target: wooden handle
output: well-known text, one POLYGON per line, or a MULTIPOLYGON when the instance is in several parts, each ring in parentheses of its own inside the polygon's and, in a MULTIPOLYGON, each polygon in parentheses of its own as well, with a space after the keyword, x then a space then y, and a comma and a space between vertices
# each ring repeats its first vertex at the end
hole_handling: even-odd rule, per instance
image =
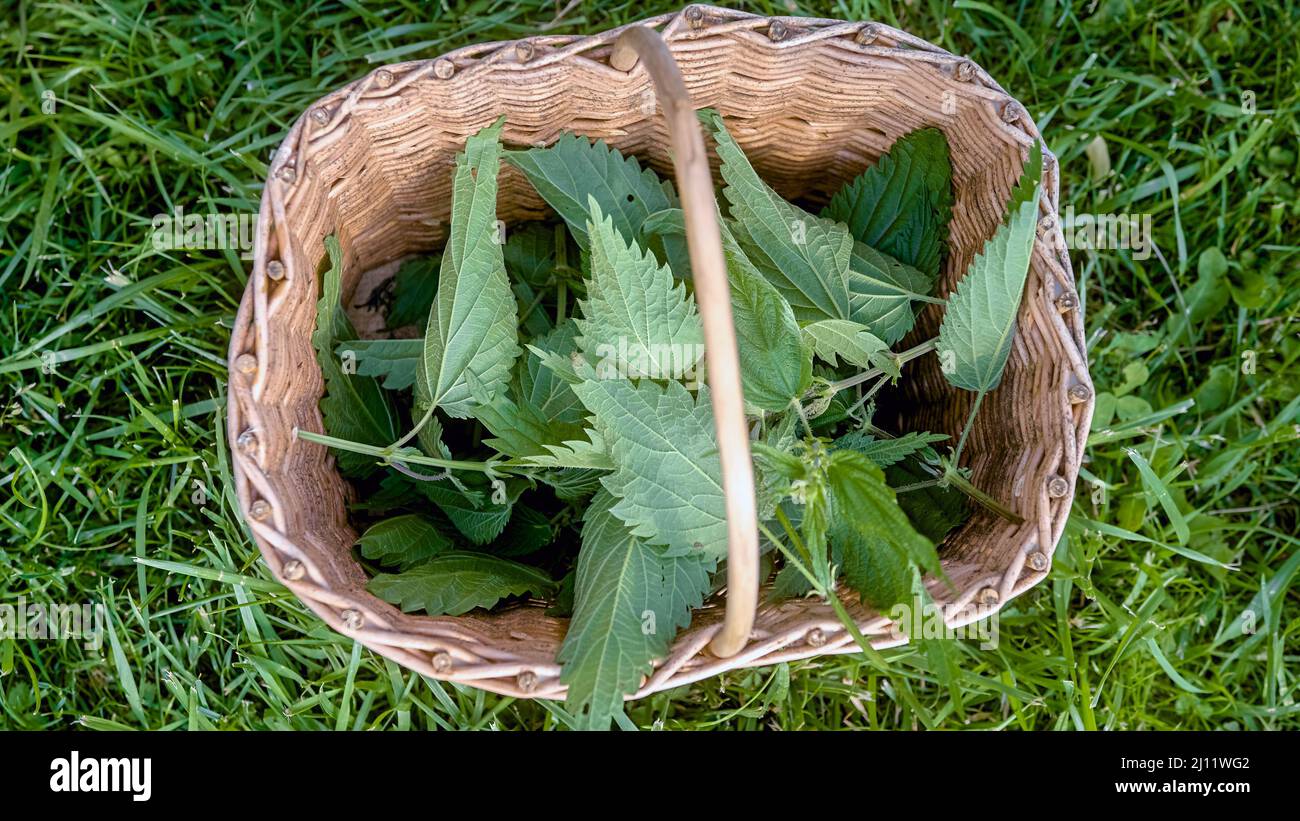
POLYGON ((679 69, 660 33, 643 25, 628 28, 615 42, 610 61, 615 69, 628 72, 640 61, 650 75, 668 126, 676 183, 682 206, 696 299, 703 324, 706 364, 720 457, 728 530, 728 554, 725 623, 710 643, 710 650, 719 657, 732 657, 746 645, 755 618, 758 596, 758 534, 754 481, 745 414, 737 344, 730 303, 730 292, 713 184, 700 125, 679 69))

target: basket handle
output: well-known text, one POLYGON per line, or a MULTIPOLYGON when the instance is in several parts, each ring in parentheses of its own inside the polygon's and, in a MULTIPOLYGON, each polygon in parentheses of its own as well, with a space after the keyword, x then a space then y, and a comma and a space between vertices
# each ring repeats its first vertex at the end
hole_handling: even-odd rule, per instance
POLYGON ((737 342, 731 312, 729 280, 722 245, 714 188, 700 125, 683 77, 661 34, 639 24, 624 31, 615 42, 609 64, 619 71, 629 71, 640 61, 650 75, 667 124, 678 191, 682 207, 697 304, 702 318, 708 383, 710 387, 725 498, 728 538, 727 589, 724 625, 711 641, 710 650, 722 659, 736 654, 746 645, 756 612, 759 586, 757 513, 752 465, 744 407, 737 342))

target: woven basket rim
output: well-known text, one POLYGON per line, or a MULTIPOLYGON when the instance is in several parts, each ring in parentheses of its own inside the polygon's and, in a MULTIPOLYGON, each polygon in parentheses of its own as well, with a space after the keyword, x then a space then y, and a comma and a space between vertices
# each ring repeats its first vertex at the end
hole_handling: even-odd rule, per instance
MULTIPOLYGON (((266 323, 265 295, 256 286, 266 282, 271 228, 283 226, 286 204, 294 194, 297 170, 316 146, 330 142, 354 110, 370 99, 396 94, 419 78, 473 70, 478 67, 527 71, 571 61, 601 62, 596 52, 609 46, 628 25, 591 35, 552 35, 466 46, 436 58, 387 65, 320 98, 299 117, 274 155, 259 214, 252 275, 239 307, 230 347, 230 386, 227 423, 232 450, 232 466, 240 509, 275 577, 336 631, 356 639, 378 653, 422 674, 516 697, 562 698, 557 665, 513 658, 505 651, 488 659, 464 649, 448 617, 421 619, 440 628, 390 630, 375 616, 377 600, 330 589, 302 573, 301 551, 280 523, 282 512, 258 461, 238 445, 246 430, 246 406, 253 407, 255 378, 244 366, 251 355, 254 369, 274 366, 255 357, 258 323, 266 323)), ((699 5, 629 24, 657 26, 670 44, 724 33, 766 30, 769 39, 788 49, 832 38, 863 53, 926 65, 969 84, 972 94, 999 108, 1002 120, 1024 147, 1041 137, 1027 111, 979 66, 912 35, 880 23, 797 17, 771 17, 699 5)), ((945 606, 945 619, 954 629, 992 614, 1047 575, 1053 548, 1064 532, 1095 396, 1088 373, 1081 312, 1045 311, 1067 357, 1072 389, 1080 385, 1085 396, 1070 399, 1075 408, 1057 473, 1069 486, 1055 512, 1042 504, 1037 528, 1026 536, 1018 559, 1000 573, 968 582, 958 596, 946 595, 932 584, 931 591, 945 606), (1025 558, 1035 544, 1045 563, 1026 572, 1025 558)), ((707 678, 724 671, 822 655, 859 652, 855 642, 829 608, 810 603, 800 623, 778 633, 753 636, 742 652, 727 660, 709 656, 704 649, 719 624, 712 624, 680 637, 633 698, 707 678)), ((1059 180, 1056 159, 1045 147, 1040 229, 1035 248, 1049 254, 1059 293, 1073 292, 1073 277, 1057 214, 1059 180)), ((905 643, 885 616, 869 613, 857 626, 879 649, 905 643)))

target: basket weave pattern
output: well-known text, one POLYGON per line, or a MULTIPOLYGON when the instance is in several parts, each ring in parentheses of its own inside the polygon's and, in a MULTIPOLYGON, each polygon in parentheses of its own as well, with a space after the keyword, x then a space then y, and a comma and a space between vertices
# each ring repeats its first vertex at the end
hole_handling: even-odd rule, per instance
MULTIPOLYGON (((318 402, 324 388, 310 340, 326 235, 337 232, 344 252, 344 295, 352 295, 364 273, 441 245, 448 228, 453 162, 468 136, 505 113, 507 145, 548 144, 566 130, 601 139, 669 174, 666 133, 645 71, 616 71, 607 61, 619 29, 588 37, 553 36, 467 47, 437 59, 386 66, 316 102, 295 124, 272 162, 259 216, 253 271, 238 312, 230 350, 229 428, 238 501, 272 573, 332 627, 414 671, 514 696, 562 698, 555 652, 568 624, 531 605, 452 618, 407 614, 365 592, 366 576, 351 555, 355 537, 345 509, 354 492, 338 475, 326 448, 295 438, 295 429, 322 431, 318 402)), ((998 223, 1029 147, 1039 135, 1027 112, 977 66, 903 32, 879 24, 759 16, 695 5, 684 12, 643 21, 665 35, 697 107, 716 106, 759 173, 784 196, 825 199, 909 131, 930 125, 943 129, 951 145, 955 196, 948 258, 938 293, 948 293, 998 223)), ((1026 519, 1015 526, 979 509, 943 546, 943 564, 956 589, 927 580, 953 627, 989 614, 1043 578, 1067 518, 1093 405, 1080 312, 1056 214, 1058 178, 1055 156, 1045 153, 1040 227, 1015 339, 1002 385, 987 397, 971 437, 973 481, 1026 519)), ((637 695, 643 695, 738 668, 858 649, 829 606, 809 599, 761 604, 749 643, 737 656, 720 660, 705 649, 722 621, 717 602, 700 610, 637 695)), ((947 385, 933 356, 911 363, 896 412, 906 428, 958 433, 972 397, 947 385)), ((503 166, 497 215, 507 223, 545 216, 547 209, 519 172, 503 166)), ((901 643, 889 620, 846 598, 844 602, 876 647, 901 643)), ((942 314, 932 306, 923 311, 909 342, 933 337, 942 314)))

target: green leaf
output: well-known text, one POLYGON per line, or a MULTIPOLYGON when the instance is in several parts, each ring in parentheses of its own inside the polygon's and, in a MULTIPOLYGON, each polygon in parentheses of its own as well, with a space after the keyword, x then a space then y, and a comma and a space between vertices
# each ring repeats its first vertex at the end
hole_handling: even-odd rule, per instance
POLYGON ((1150 375, 1149 370, 1144 362, 1140 360, 1134 360, 1127 363, 1122 370, 1125 381, 1114 389, 1114 393, 1117 397, 1126 395, 1146 384, 1150 375))
POLYGON ((892 439, 876 439, 870 434, 860 431, 854 431, 838 437, 832 445, 836 448, 844 448, 854 450, 869 458, 874 464, 883 469, 901 461, 912 454, 922 451, 934 444, 948 439, 948 435, 925 432, 911 432, 892 439))
POLYGON ((642 239, 647 239, 659 235, 684 237, 686 232, 685 225, 684 211, 678 207, 673 207, 654 212, 648 215, 642 223, 641 228, 642 239))
POLYGON ((840 558, 840 574, 844 582, 857 593, 863 602, 885 613, 893 606, 910 598, 912 580, 915 570, 906 553, 877 534, 865 528, 852 526, 847 520, 852 512, 841 512, 836 518, 830 537, 840 558))
POLYGON ((510 558, 532 554, 552 543, 556 538, 558 531, 546 515, 530 507, 520 505, 514 512, 508 525, 490 548, 493 555, 510 558))
POLYGON ((550 438, 555 437, 553 444, 562 444, 566 436, 571 438, 582 434, 584 428, 581 424, 572 429, 566 427, 563 431, 553 426, 530 405, 518 405, 505 391, 489 397, 473 382, 472 393, 477 401, 472 414, 493 435, 483 441, 485 445, 511 457, 545 456, 550 453, 546 446, 550 438))
POLYGON ((615 467, 609 455, 609 448, 603 435, 597 430, 587 429, 586 433, 587 439, 566 440, 558 445, 545 445, 547 454, 523 456, 515 460, 519 465, 551 468, 611 470, 615 467))
POLYGON ((474 405, 466 375, 471 373, 491 396, 507 382, 513 361, 518 355, 516 302, 505 271, 496 218, 497 179, 499 163, 501 121, 468 139, 465 152, 458 156, 454 180, 450 237, 444 252, 437 292, 426 328, 425 343, 416 381, 416 416, 433 406, 456 418, 467 418, 474 405))
POLYGON ((874 551, 882 545, 895 550, 925 571, 938 575, 942 573, 934 545, 915 530, 898 504, 894 491, 886 484, 882 470, 862 454, 849 450, 836 450, 831 452, 827 478, 837 515, 835 521, 867 548, 874 551))
POLYGON ((802 344, 798 326, 790 305, 747 258, 724 221, 720 220, 724 249, 729 275, 733 324, 736 331, 744 396, 747 404, 765 411, 779 412, 789 408, 792 400, 802 395, 812 382, 812 352, 802 344))
POLYGON ((481 399, 473 412, 475 416, 493 436, 483 441, 486 445, 514 458, 545 457, 552 453, 551 448, 582 436, 586 429, 584 423, 566 423, 546 418, 540 410, 532 405, 517 403, 505 393, 500 393, 494 397, 481 399))
POLYGON ((454 542, 439 530, 436 524, 421 515, 408 514, 385 519, 371 526, 358 539, 362 555, 385 566, 404 570, 452 549, 454 542))
POLYGON ((343 362, 349 356, 353 357, 357 375, 383 378, 382 387, 387 390, 404 390, 414 384, 417 370, 425 342, 419 339, 370 339, 345 342, 338 345, 335 352, 343 362))
POLYGON ((822 211, 821 216, 845 224, 856 240, 924 273, 931 284, 939 274, 952 204, 951 165, 947 140, 939 129, 925 127, 899 138, 876 163, 839 191, 822 211))
POLYGON ((438 286, 439 256, 410 258, 401 264, 393 280, 393 302, 386 318, 386 327, 393 329, 412 325, 423 326, 428 317, 438 286))
POLYGON ((888 350, 887 344, 875 336, 862 324, 848 320, 822 320, 804 326, 802 332, 805 342, 819 358, 834 367, 840 365, 836 356, 841 356, 849 363, 864 368, 873 368, 875 357, 888 350))
MULTIPOLYGON (((664 182, 649 168, 642 169, 636 157, 626 157, 600 140, 593 143, 586 138, 572 134, 563 134, 550 147, 506 152, 507 161, 519 168, 542 197, 564 220, 583 251, 591 248, 588 232, 589 199, 594 198, 622 236, 632 240, 642 237, 641 225, 651 213, 678 206, 671 184, 664 182)), ((683 237, 663 236, 649 243, 648 248, 679 277, 689 276, 689 259, 683 237)))
POLYGON ((553 597, 551 606, 544 611, 546 615, 558 618, 571 618, 574 602, 576 573, 571 570, 563 576, 558 585, 558 589, 553 597))
POLYGON ((718 155, 722 161, 721 174, 726 183, 723 193, 730 205, 731 230, 750 260, 788 301, 800 323, 828 318, 850 318, 850 297, 847 279, 854 241, 845 226, 815 216, 789 203, 762 181, 728 131, 717 111, 705 110, 699 113, 702 121, 713 131, 718 155))
POLYGON ((1163 328, 1167 345, 1174 346, 1189 339, 1192 331, 1223 310, 1231 298, 1231 284, 1227 278, 1230 263, 1218 248, 1213 247, 1202 251, 1198 258, 1197 271, 1197 280, 1183 292, 1181 305, 1175 303, 1176 310, 1166 320, 1163 328))
POLYGON ((508 231, 503 252, 504 264, 512 279, 521 280, 536 288, 543 288, 550 284, 550 278, 555 266, 556 250, 556 229, 544 224, 530 223, 518 229, 512 228, 508 231))
POLYGON ((568 236, 562 227, 536 223, 528 223, 518 228, 513 226, 509 229, 503 251, 504 263, 518 303, 522 334, 543 335, 553 329, 552 321, 544 309, 538 291, 552 287, 555 281, 555 270, 557 263, 557 243, 568 243, 568 236))
POLYGON ((417 432, 417 453, 421 451, 425 454, 443 458, 450 459, 451 455, 450 449, 442 442, 443 429, 442 424, 436 416, 431 414, 417 432))
POLYGON ((1011 347, 1021 298, 1030 264, 1036 232, 1042 157, 1040 144, 1035 143, 1018 185, 1012 196, 1009 218, 986 243, 951 296, 940 329, 937 349, 945 376, 953 386, 982 394, 994 389, 999 384, 1011 347))
MULTIPOLYGON (((850 392, 840 391, 829 397, 829 401, 825 400, 825 393, 808 406, 805 406, 805 413, 810 417, 809 421, 813 429, 817 431, 836 425, 848 419, 852 401, 850 392)), ((882 358, 875 361, 876 366, 888 365, 890 360, 882 358)), ((868 418, 874 411, 874 402, 865 407, 868 418)))
POLYGON ((898 341, 910 331, 915 321, 914 302, 930 292, 934 282, 916 269, 901 263, 859 242, 854 242, 847 282, 850 293, 850 312, 848 318, 862 324, 890 345, 898 341))
POLYGON ((566 358, 576 351, 576 325, 570 321, 538 338, 529 346, 529 351, 516 367, 516 375, 508 390, 490 396, 472 377, 468 380, 476 403, 472 413, 494 437, 485 440, 485 444, 513 457, 545 456, 551 453, 548 447, 581 437, 586 429, 585 410, 567 382, 544 364, 544 357, 566 358))
POLYGON ((592 273, 587 285, 587 299, 580 302, 583 318, 576 320, 580 334, 579 346, 597 365, 598 378, 616 377, 666 379, 691 374, 703 351, 703 332, 693 299, 687 296, 684 285, 675 281, 668 268, 659 266, 653 256, 617 234, 613 219, 603 214, 595 198, 590 199, 591 214, 587 227, 592 273))
POLYGON ((554 356, 569 357, 577 351, 577 324, 570 319, 545 335, 534 338, 529 346, 529 354, 524 361, 524 367, 519 376, 519 400, 536 409, 546 418, 563 425, 580 424, 584 419, 586 414, 582 405, 567 383, 553 370, 545 366, 540 351, 554 356))
POLYGON ((439 556, 400 574, 378 574, 366 587, 371 593, 407 612, 423 609, 430 615, 461 615, 476 608, 490 609, 506 596, 545 595, 555 589, 555 583, 541 570, 489 555, 470 552, 456 552, 439 556))
POLYGON ((787 565, 778 571, 773 581, 773 585, 769 595, 770 600, 776 602, 797 598, 805 597, 813 591, 812 583, 795 565, 787 565))
MULTIPOLYGON (((951 530, 965 522, 970 516, 970 503, 966 495, 955 488, 932 485, 896 494, 898 504, 918 532, 936 544, 942 541, 951 530)), ((912 460, 891 464, 886 471, 886 478, 891 487, 900 487, 931 480, 933 476, 921 470, 912 460)))
POLYGON ((353 510, 369 513, 383 513, 399 508, 422 504, 422 500, 414 486, 415 482, 395 470, 383 473, 377 488, 349 507, 353 510))
POLYGON ((487 544, 500 536, 510 519, 514 503, 525 488, 522 482, 508 482, 505 502, 491 502, 484 498, 486 494, 472 489, 468 492, 462 492, 441 482, 421 482, 417 488, 442 511, 465 537, 476 544, 487 544))
POLYGON ((536 478, 552 488, 557 498, 566 501, 581 500, 592 495, 601 488, 600 480, 606 471, 588 468, 561 468, 540 473, 536 478))
MULTIPOLYGON (((602 481, 618 500, 612 512, 630 526, 634 535, 666 548, 666 555, 700 554, 721 559, 728 548, 725 509, 713 416, 706 386, 694 398, 681 384, 671 380, 665 387, 651 381, 602 380, 589 378, 573 388, 591 413, 604 440, 615 472, 602 481)), ((584 371, 593 376, 589 364, 584 371)))
POLYGON ((520 321, 521 335, 540 335, 552 330, 554 326, 541 301, 541 296, 526 282, 515 279, 511 286, 516 298, 520 321))
MULTIPOLYGON (((319 404, 325 431, 329 436, 369 445, 385 446, 397 439, 399 422, 394 409, 375 379, 344 372, 341 361, 335 354, 336 344, 356 339, 356 334, 341 304, 342 253, 336 236, 330 235, 324 239, 330 264, 322 279, 320 296, 317 306, 317 322, 311 338, 324 383, 325 393, 319 404)), ((371 474, 378 466, 374 457, 343 451, 334 451, 338 468, 346 476, 361 478, 371 474)))
POLYGON ((652 660, 665 654, 676 631, 689 623, 692 610, 701 605, 709 587, 708 569, 697 557, 668 558, 636 536, 611 512, 614 500, 607 491, 597 494, 585 517, 575 579, 573 617, 556 658, 562 666, 560 681, 568 686, 567 705, 579 718, 582 729, 607 729, 614 715, 621 713, 624 697, 638 690, 644 677, 652 671, 652 660))
POLYGON ((1190 530, 1186 517, 1179 508, 1168 485, 1158 476, 1144 457, 1136 449, 1128 448, 1124 451, 1138 469, 1142 482, 1148 493, 1154 496, 1164 510, 1174 528, 1178 540, 1181 545, 1187 545, 1190 538, 1190 530))
MULTIPOLYGON (((1226 406, 1231 399, 1236 386, 1237 370, 1233 365, 1219 364, 1211 367, 1208 375, 1196 390, 1194 395, 1196 406, 1202 413, 1214 413, 1226 406)), ((1101 403, 1101 394, 1097 394, 1098 407, 1101 403)), ((1099 416, 1099 412, 1094 411, 1094 417, 1099 416)))
POLYGON ((1222 270, 1226 273, 1229 290, 1233 299, 1240 308, 1254 309, 1263 307, 1276 290, 1277 280, 1275 276, 1267 273, 1258 266, 1241 263, 1229 269, 1227 260, 1217 248, 1208 249, 1218 255, 1222 270))

